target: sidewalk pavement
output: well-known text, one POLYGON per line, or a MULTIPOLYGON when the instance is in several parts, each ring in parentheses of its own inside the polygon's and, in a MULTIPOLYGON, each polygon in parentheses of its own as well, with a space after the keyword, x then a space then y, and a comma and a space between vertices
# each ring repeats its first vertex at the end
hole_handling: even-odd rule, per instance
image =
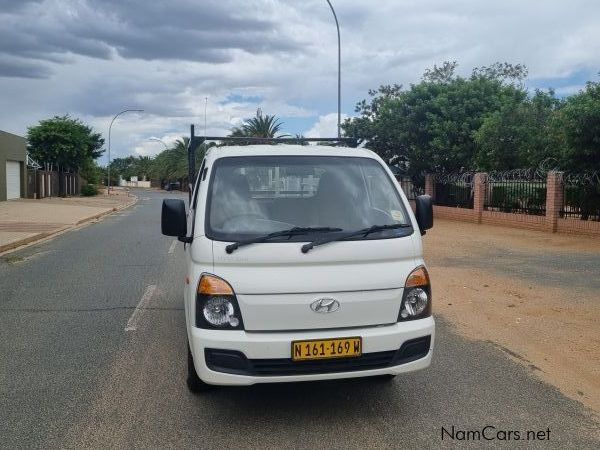
POLYGON ((100 195, 93 197, 77 197, 61 198, 55 197, 36 200, 30 199, 20 199, 0 202, 0 254, 4 253, 19 247, 65 231, 115 211, 131 206, 137 201, 137 197, 120 192, 110 195, 100 195))

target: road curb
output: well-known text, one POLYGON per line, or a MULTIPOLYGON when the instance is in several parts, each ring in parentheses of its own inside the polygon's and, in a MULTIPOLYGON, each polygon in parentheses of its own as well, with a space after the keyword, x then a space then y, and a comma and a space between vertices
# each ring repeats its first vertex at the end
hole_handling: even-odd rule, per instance
POLYGON ((134 205, 138 200, 138 196, 131 196, 134 197, 133 201, 123 205, 116 207, 110 209, 93 215, 85 218, 78 221, 74 226, 77 226, 102 217, 124 209, 126 209, 134 205))
POLYGON ((70 231, 81 228, 89 223, 114 213, 128 208, 136 204, 138 200, 138 196, 132 196, 133 200, 126 204, 115 207, 80 220, 74 224, 70 225, 48 232, 43 232, 0 246, 0 256, 3 256, 14 251, 23 249, 35 244, 44 242, 70 231))
POLYGON ((39 241, 58 233, 65 229, 62 228, 52 232, 44 232, 33 235, 4 245, 0 245, 0 255, 4 255, 4 254, 21 247, 27 246, 28 244, 32 244, 39 241))

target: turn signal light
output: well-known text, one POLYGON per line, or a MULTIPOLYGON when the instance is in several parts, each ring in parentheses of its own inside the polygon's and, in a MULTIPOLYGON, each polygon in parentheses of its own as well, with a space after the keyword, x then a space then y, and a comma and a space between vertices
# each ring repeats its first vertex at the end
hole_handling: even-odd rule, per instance
POLYGON ((422 266, 415 269, 408 277, 405 284, 405 288, 410 288, 414 287, 427 286, 430 284, 429 278, 428 271, 422 266))
POLYGON ((208 275, 203 275, 200 280, 197 290, 198 294, 210 296, 223 295, 227 296, 234 295, 234 293, 230 285, 225 281, 220 278, 214 276, 208 275))
POLYGON ((243 330, 244 327, 238 302, 232 287, 224 280, 216 276, 209 274, 203 274, 198 284, 196 299, 196 326, 200 328, 209 329, 234 330, 243 330))

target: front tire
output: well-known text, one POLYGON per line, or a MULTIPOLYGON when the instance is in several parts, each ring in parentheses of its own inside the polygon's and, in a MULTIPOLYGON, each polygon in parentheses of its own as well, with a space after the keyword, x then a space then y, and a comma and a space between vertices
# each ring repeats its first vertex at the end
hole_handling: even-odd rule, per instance
POLYGON ((212 386, 208 384, 203 382, 198 376, 195 368, 192 354, 188 343, 188 347, 187 370, 188 368, 187 384, 189 391, 196 394, 209 390, 212 386))

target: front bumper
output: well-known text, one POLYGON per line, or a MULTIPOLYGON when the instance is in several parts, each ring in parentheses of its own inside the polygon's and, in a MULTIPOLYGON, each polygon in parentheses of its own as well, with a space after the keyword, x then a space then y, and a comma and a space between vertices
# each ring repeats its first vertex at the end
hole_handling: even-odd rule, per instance
POLYGON ((192 327, 190 338, 190 345, 197 374, 205 383, 221 385, 249 385, 260 383, 307 381, 361 377, 410 372, 428 367, 431 361, 434 341, 435 325, 433 317, 423 319, 398 323, 390 325, 362 328, 283 332, 255 332, 224 330, 209 330, 192 327), (206 364, 205 349, 220 349, 241 352, 248 360, 291 359, 291 341, 362 336, 362 350, 365 355, 399 350, 405 342, 431 335, 430 349, 426 356, 416 360, 397 365, 368 370, 360 370, 292 375, 241 375, 211 370, 206 364))

